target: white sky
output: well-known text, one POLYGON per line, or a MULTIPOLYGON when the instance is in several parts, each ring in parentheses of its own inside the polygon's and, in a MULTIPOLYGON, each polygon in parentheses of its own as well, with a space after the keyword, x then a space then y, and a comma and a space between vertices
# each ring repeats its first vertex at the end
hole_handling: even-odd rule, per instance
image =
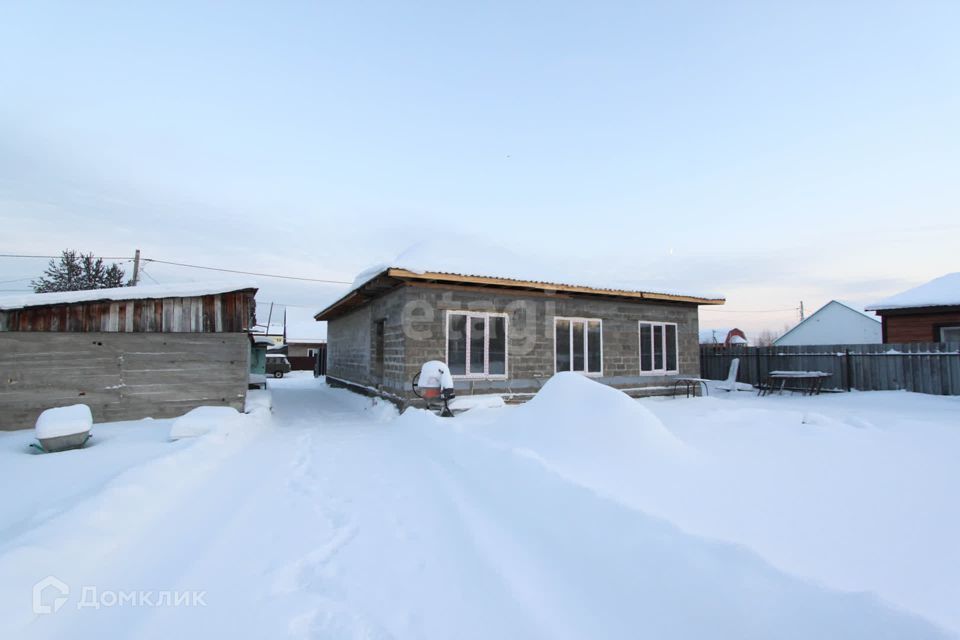
MULTIPOLYGON (((38 3, 7 3, 0 11, 0 223, 0 252, 54 254, 67 247, 118 257, 140 248, 146 258, 347 281, 369 264, 390 258, 422 238, 454 231, 587 271, 727 294, 727 307, 702 310, 701 326, 739 326, 751 332, 794 324, 800 299, 810 313, 833 297, 863 304, 960 268, 955 240, 960 229, 960 120, 960 40, 956 36, 960 4, 949 2, 889 3, 659 3, 451 4, 343 3, 223 4, 38 3)), ((320 308, 342 291, 334 286, 259 279, 261 304, 271 301, 320 308)), ((0 259, 0 289, 24 289, 46 261, 0 259)), ((151 264, 144 282, 223 279, 222 274, 151 264)))

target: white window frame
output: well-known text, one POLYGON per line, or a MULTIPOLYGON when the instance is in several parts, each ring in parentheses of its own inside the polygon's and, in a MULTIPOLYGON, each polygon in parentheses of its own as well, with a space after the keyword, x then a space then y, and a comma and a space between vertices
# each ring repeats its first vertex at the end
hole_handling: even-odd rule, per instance
POLYGON ((472 379, 507 380, 509 372, 509 319, 507 313, 447 310, 445 317, 445 362, 449 363, 449 338, 451 317, 457 315, 466 316, 465 328, 466 350, 465 368, 469 373, 452 375, 453 379, 472 379), (499 317, 504 319, 504 374, 489 374, 489 359, 490 317, 499 317), (472 347, 470 337, 471 325, 470 318, 484 318, 484 373, 469 372, 472 347))
POLYGON ((590 377, 603 377, 603 320, 598 318, 555 316, 554 321, 553 339, 554 343, 554 369, 555 373, 559 372, 557 365, 557 325, 558 321, 566 321, 570 322, 570 353, 571 371, 577 373, 590 377), (589 357, 587 333, 589 322, 600 322, 600 372, 587 371, 589 357), (584 371, 576 371, 572 369, 573 363, 573 322, 580 322, 584 323, 584 332, 583 337, 584 345, 584 371))
POLYGON ((642 376, 655 376, 674 375, 679 373, 680 356, 679 347, 679 332, 677 323, 647 320, 639 320, 637 326, 638 334, 638 362, 639 374, 642 376), (642 334, 641 328, 644 324, 651 325, 649 348, 650 346, 651 354, 655 352, 653 348, 654 344, 654 332, 653 327, 658 326, 662 327, 662 348, 664 368, 660 369, 654 369, 647 371, 643 371, 643 355, 642 334), (666 369, 667 357, 667 334, 666 327, 671 325, 674 327, 674 334, 676 361, 677 368, 672 370, 666 369))
POLYGON ((308 348, 307 351, 307 357, 309 357, 313 358, 318 356, 319 350, 320 349, 314 348, 308 348))

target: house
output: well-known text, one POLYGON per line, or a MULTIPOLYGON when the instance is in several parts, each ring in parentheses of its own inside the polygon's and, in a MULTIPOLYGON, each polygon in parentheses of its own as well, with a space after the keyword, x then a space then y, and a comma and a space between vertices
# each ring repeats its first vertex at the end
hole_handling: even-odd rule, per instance
POLYGON ((328 323, 327 382, 383 396, 402 403, 412 399, 411 380, 425 361, 445 360, 453 375, 458 394, 497 393, 519 398, 536 392, 549 377, 559 371, 574 371, 637 394, 663 392, 677 375, 699 376, 698 306, 723 304, 723 297, 646 288, 577 283, 547 276, 526 276, 512 272, 508 263, 488 255, 485 265, 502 275, 477 275, 479 270, 462 260, 428 266, 424 260, 399 260, 391 266, 380 265, 359 275, 351 291, 314 316, 328 323))
POLYGON ((314 319, 315 311, 304 307, 287 306, 285 314, 285 332, 288 358, 294 370, 315 370, 317 362, 325 363, 326 359, 327 333, 327 322, 319 322, 314 319))
POLYGON ((859 310, 855 307, 836 300, 832 300, 774 341, 774 346, 805 345, 859 344, 879 344, 881 340, 881 323, 875 316, 859 310))
POLYGON ((700 345, 721 347, 742 346, 748 346, 748 341, 744 332, 737 328, 724 328, 722 329, 701 329, 699 332, 699 341, 700 345))
POLYGON ((24 295, 0 298, 0 403, 0 429, 31 428, 40 412, 47 408, 81 403, 88 404, 97 422, 178 416, 200 405, 220 405, 243 409, 250 369, 252 312, 255 288, 234 285, 187 284, 183 285, 147 285, 109 289, 24 295))
POLYGON ((919 286, 889 297, 868 306, 868 310, 876 311, 882 318, 882 334, 884 343, 935 342, 960 342, 960 272, 948 274, 919 286))

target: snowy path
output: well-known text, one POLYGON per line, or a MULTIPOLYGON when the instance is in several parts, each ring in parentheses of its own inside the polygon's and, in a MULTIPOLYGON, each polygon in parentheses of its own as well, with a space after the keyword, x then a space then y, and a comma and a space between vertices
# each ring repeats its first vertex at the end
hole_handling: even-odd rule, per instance
MULTIPOLYGON (((833 592, 782 574, 744 549, 700 539, 566 480, 524 453, 504 448, 420 411, 401 416, 358 396, 318 385, 312 378, 294 377, 274 386, 274 423, 224 447, 222 459, 205 451, 206 469, 169 463, 182 485, 157 490, 159 475, 145 472, 133 478, 146 489, 140 500, 158 500, 138 518, 125 518, 130 496, 104 497, 101 512, 109 525, 96 530, 105 538, 88 547, 88 557, 56 560, 32 573, 16 562, 24 547, 44 538, 29 532, 0 548, 0 569, 15 566, 23 580, 41 578, 47 565, 61 571, 70 584, 96 585, 102 590, 205 591, 205 607, 119 607, 79 610, 71 603, 56 614, 38 618, 8 637, 39 638, 205 638, 582 638, 586 637, 731 638, 928 638, 945 637, 920 619, 895 611, 871 597, 833 592)), ((88 522, 68 513, 64 516, 79 537, 92 531, 88 522)))

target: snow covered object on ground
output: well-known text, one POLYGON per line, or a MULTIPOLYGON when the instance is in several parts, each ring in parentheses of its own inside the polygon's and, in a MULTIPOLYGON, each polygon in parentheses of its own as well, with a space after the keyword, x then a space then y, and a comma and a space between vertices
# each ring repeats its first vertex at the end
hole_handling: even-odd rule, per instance
POLYGON ((52 438, 89 432, 93 424, 92 414, 88 406, 84 404, 74 404, 69 406, 53 408, 43 411, 37 419, 35 427, 35 432, 38 439, 52 438))
POLYGON ((534 398, 504 414, 497 414, 497 421, 491 426, 505 442, 528 455, 538 458, 562 473, 568 467, 576 467, 578 471, 595 471, 604 473, 621 466, 649 464, 673 464, 689 458, 694 453, 667 430, 654 414, 623 392, 595 381, 578 373, 564 372, 552 377, 534 398), (593 458, 592 452, 602 452, 605 459, 593 458), (604 443, 603 449, 598 449, 597 442, 604 443))
POLYGON ((91 411, 86 404, 75 404, 70 406, 46 409, 38 416, 35 426, 36 437, 40 442, 42 449, 47 452, 58 452, 82 447, 88 441, 93 423, 91 411))
POLYGON ((271 390, 266 389, 255 389, 248 390, 246 395, 244 413, 250 413, 259 409, 263 409, 268 411, 272 410, 273 403, 271 390))
POLYGON ((175 440, 182 438, 200 436, 215 431, 221 431, 230 427, 236 423, 240 415, 233 407, 203 406, 193 409, 184 415, 174 419, 170 432, 170 439, 175 440))
POLYGON ((491 409, 504 407, 505 403, 502 396, 495 394, 473 394, 475 395, 459 396, 450 401, 449 405, 450 409, 456 412, 460 412, 478 408, 491 409))

